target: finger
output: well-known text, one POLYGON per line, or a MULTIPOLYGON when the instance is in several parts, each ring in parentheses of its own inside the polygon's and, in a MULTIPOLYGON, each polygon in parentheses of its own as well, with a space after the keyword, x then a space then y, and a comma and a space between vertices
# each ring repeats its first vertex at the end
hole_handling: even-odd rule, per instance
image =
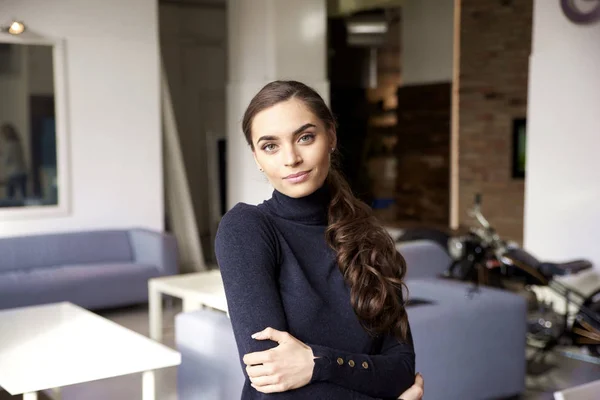
POLYGON ((415 378, 415 382, 414 384, 421 387, 422 389, 424 386, 424 381, 423 377, 419 374, 417 374, 415 378))
POLYGON ((274 368, 270 365, 266 365, 262 364, 264 365, 260 365, 248 366, 246 367, 246 371, 248 375, 250 378, 257 377, 265 376, 274 374, 274 368))
POLYGON ((253 334, 251 338, 258 340, 271 340, 280 343, 288 338, 289 334, 287 332, 283 332, 270 327, 269 327, 264 330, 260 332, 253 334))
POLYGON ((258 391, 264 393, 272 393, 283 392, 286 390, 285 389, 282 384, 271 385, 263 386, 256 386, 253 384, 250 385, 255 388, 258 391))
POLYGON ((280 383, 280 377, 277 375, 269 375, 267 376, 262 376, 254 378, 250 378, 251 382, 256 386, 258 387, 262 387, 272 385, 276 385, 280 383))
POLYGON ((251 353, 244 355, 243 360, 244 363, 249 366, 260 364, 262 364, 273 361, 273 352, 272 349, 264 351, 251 353))

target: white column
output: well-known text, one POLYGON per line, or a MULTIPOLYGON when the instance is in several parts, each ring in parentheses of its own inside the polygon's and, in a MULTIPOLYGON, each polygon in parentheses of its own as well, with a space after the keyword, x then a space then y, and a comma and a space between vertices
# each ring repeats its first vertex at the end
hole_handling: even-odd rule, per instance
POLYGON ((272 189, 255 165, 250 149, 246 143, 241 128, 243 114, 253 96, 265 85, 273 80, 290 79, 301 81, 314 88, 328 101, 329 97, 329 83, 327 79, 326 40, 327 12, 326 0, 305 0, 299 1, 277 0, 228 0, 229 74, 227 91, 228 151, 228 206, 232 207, 239 202, 257 204, 270 197, 272 189))
POLYGON ((595 264, 596 272, 600 272, 600 248, 598 244, 598 227, 600 220, 600 134, 600 73, 600 22, 587 25, 578 25, 570 21, 563 13, 559 3, 536 0, 534 6, 533 38, 529 69, 529 89, 527 135, 524 246, 538 257, 559 261, 571 258, 588 258, 595 264))

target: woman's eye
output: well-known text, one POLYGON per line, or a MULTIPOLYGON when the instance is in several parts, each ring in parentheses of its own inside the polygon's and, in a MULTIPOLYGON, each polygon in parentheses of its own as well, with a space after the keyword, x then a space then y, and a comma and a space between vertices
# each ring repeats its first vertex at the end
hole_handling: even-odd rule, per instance
POLYGON ((266 144, 263 148, 264 151, 271 152, 275 150, 276 146, 277 145, 271 144, 266 144))
POLYGON ((308 142, 312 140, 315 136, 312 134, 308 134, 303 136, 298 140, 301 142, 308 142))

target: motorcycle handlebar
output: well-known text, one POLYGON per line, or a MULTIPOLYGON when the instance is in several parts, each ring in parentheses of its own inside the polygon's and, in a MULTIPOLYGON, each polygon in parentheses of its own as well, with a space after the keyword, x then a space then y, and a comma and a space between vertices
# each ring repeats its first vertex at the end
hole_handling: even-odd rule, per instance
POLYGON ((499 244, 500 240, 499 236, 493 230, 488 220, 484 216, 481 211, 481 205, 482 197, 481 193, 475 193, 475 200, 473 208, 470 211, 470 215, 475 218, 476 218, 479 223, 484 229, 489 240, 495 243, 499 244))
POLYGON ((489 223, 485 217, 484 217, 479 208, 475 209, 477 210, 474 210, 473 214, 475 217, 483 227, 487 230, 489 230, 491 227, 489 223))
POLYGON ((486 218, 482 215, 481 210, 480 211, 482 197, 481 193, 476 193, 475 195, 475 199, 473 209, 472 209, 470 214, 477 219, 480 224, 487 230, 491 229, 490 228, 490 225, 486 218))

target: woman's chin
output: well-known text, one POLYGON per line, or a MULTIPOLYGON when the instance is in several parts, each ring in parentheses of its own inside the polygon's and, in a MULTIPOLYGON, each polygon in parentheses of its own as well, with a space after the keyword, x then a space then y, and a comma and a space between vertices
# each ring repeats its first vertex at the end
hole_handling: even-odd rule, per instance
POLYGON ((295 198, 299 198, 307 196, 315 192, 318 188, 318 187, 313 180, 309 180, 301 183, 290 183, 284 182, 283 187, 277 189, 282 193, 289 197, 295 198))

